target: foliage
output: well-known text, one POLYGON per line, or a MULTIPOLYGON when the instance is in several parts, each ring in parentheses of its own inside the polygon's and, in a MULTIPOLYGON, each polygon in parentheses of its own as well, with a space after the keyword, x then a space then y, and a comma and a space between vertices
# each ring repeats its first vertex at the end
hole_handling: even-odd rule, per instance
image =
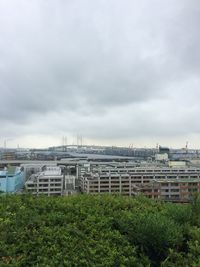
POLYGON ((151 213, 143 212, 141 213, 133 214, 129 217, 123 216, 119 222, 121 232, 126 235, 131 244, 138 246, 143 251, 148 255, 153 262, 157 262, 166 257, 167 252, 169 248, 174 248, 180 246, 182 243, 183 236, 178 224, 166 217, 157 213, 151 213))
POLYGON ((34 266, 38 267, 71 266, 114 266, 134 266, 138 267, 159 266, 167 267, 172 266, 200 266, 200 230, 198 222, 200 211, 194 207, 200 203, 196 201, 190 205, 171 204, 149 200, 141 196, 136 198, 104 195, 102 196, 80 195, 69 197, 36 197, 29 195, 1 195, 0 200, 0 266, 25 267, 34 266))
POLYGON ((191 205, 192 221, 194 225, 196 225, 200 227, 200 195, 198 193, 194 193, 193 196, 191 204, 191 205))

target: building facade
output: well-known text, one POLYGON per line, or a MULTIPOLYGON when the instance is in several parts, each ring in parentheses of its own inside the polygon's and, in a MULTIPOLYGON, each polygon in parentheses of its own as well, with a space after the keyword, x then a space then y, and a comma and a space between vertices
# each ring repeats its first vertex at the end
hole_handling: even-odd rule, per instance
MULTIPOLYGON (((38 195, 44 194, 49 196, 54 195, 70 195, 75 194, 75 184, 76 176, 69 173, 67 169, 62 166, 48 165, 46 165, 42 167, 38 165, 39 169, 41 170, 30 175, 25 184, 26 191, 33 194, 38 195)), ((38 168, 33 169, 35 170, 29 169, 33 171, 34 171, 38 168)))
POLYGON ((23 168, 19 167, 7 167, 9 168, 4 168, 4 170, 1 170, 0 173, 0 191, 6 193, 14 193, 19 191, 23 188, 24 184, 24 175, 23 168))
POLYGON ((80 185, 82 192, 95 194, 104 193, 116 193, 124 195, 133 196, 142 193, 150 198, 177 201, 188 201, 194 192, 200 192, 200 168, 180 168, 158 167, 150 167, 144 168, 127 166, 121 167, 119 166, 114 168, 106 166, 108 167, 93 169, 92 171, 83 173, 81 178, 80 185))
POLYGON ((37 195, 44 194, 49 196, 52 195, 63 195, 64 191, 64 175, 62 172, 61 168, 56 166, 43 166, 42 171, 31 175, 25 184, 25 189, 26 187, 27 192, 37 195))

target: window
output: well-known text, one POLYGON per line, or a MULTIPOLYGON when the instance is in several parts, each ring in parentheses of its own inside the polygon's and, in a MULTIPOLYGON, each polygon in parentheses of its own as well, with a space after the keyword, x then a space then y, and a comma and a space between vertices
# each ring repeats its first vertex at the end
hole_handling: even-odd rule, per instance
POLYGON ((171 192, 179 192, 179 189, 171 189, 171 192))
POLYGON ((192 186, 197 186, 197 183, 190 183, 187 185, 192 186))
POLYGON ((48 179, 39 179, 39 182, 48 182, 48 179))
POLYGON ((57 191, 57 192, 61 190, 58 188, 54 188, 49 190, 52 192, 53 191, 57 191))
POLYGON ((168 186, 168 183, 163 183, 161 184, 164 188, 164 186, 168 186))
POLYGON ((188 192, 192 193, 190 192, 197 192, 197 188, 190 188, 189 187, 188 192))

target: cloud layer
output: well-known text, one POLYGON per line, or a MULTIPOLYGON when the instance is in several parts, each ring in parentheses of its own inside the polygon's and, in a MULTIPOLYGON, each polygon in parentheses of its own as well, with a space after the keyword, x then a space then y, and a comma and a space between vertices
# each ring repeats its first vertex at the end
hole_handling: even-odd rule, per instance
POLYGON ((6 138, 12 138, 11 146, 19 142, 25 146, 34 146, 33 140, 37 140, 36 146, 52 145, 60 142, 62 135, 68 136, 71 143, 75 134, 81 133, 88 142, 124 144, 132 143, 136 145, 153 145, 157 142, 164 142, 175 147, 185 140, 189 140, 195 147, 200 145, 198 139, 200 128, 198 121, 200 110, 199 102, 200 90, 200 54, 199 50, 200 44, 199 28, 200 22, 200 5, 198 0, 170 0, 166 2, 158 0, 125 0, 95 1, 89 0, 61 1, 26 1, 0 0, 0 83, 1 103, 0 107, 1 139, 0 146, 6 138))

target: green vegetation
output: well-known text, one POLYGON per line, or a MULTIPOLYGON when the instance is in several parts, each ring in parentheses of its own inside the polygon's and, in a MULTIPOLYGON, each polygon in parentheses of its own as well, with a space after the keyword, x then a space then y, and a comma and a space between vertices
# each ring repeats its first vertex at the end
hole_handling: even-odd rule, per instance
POLYGON ((156 266, 169 267, 173 266, 192 267, 200 267, 200 197, 196 195, 191 204, 186 205, 157 202, 142 197, 132 198, 106 195, 96 196, 81 195, 70 197, 36 197, 25 195, 0 195, 0 266, 25 267, 32 266, 36 267, 87 266, 100 266, 104 267, 111 266, 132 266, 141 267, 156 266))

